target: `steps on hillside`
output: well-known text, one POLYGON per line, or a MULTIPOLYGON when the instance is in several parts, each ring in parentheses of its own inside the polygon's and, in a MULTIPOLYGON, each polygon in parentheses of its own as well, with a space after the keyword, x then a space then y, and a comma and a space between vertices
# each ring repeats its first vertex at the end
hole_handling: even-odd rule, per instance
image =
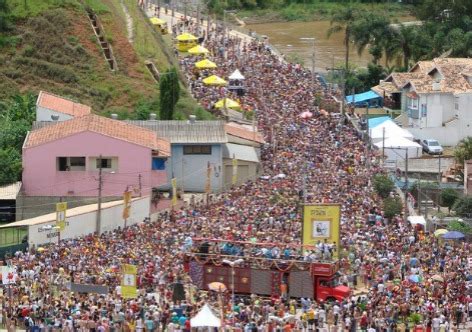
POLYGON ((90 21, 92 27, 97 38, 97 40, 103 52, 106 61, 112 71, 116 71, 118 68, 116 60, 114 56, 112 48, 109 42, 106 40, 103 27, 99 20, 97 16, 91 9, 87 9, 87 15, 90 21))
POLYGON ((160 74, 158 70, 153 62, 149 60, 145 61, 145 63, 146 68, 149 70, 149 71, 156 82, 159 82, 160 78, 160 74))

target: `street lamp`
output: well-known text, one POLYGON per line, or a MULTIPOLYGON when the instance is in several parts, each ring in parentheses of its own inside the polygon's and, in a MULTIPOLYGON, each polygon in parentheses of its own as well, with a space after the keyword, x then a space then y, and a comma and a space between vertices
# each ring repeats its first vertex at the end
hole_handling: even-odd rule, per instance
POLYGON ((315 76, 316 78, 315 69, 315 44, 316 38, 312 37, 301 37, 300 40, 307 41, 311 41, 313 42, 312 47, 312 77, 313 85, 315 82, 315 76))
POLYGON ((233 261, 226 259, 222 260, 222 263, 229 265, 231 268, 231 281, 232 287, 231 285, 232 290, 231 307, 232 320, 232 324, 234 327, 235 319, 234 314, 235 298, 234 279, 234 267, 244 262, 245 261, 241 258, 233 261))

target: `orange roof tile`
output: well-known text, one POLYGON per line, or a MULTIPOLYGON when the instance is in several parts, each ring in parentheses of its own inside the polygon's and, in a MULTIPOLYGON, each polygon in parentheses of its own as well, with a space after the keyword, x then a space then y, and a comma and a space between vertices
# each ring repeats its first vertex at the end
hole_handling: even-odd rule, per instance
POLYGON ((156 133, 150 130, 133 125, 120 121, 96 115, 90 114, 65 121, 64 121, 32 131, 27 136, 24 148, 29 148, 37 146, 61 139, 69 136, 75 134, 88 131, 96 133, 150 148, 159 152, 159 155, 166 156, 170 156, 170 145, 169 141, 158 137, 156 133))
POLYGON ((234 123, 228 123, 226 124, 225 125, 225 130, 228 135, 230 135, 245 139, 250 141, 254 141, 258 143, 265 143, 265 141, 261 133, 250 130, 241 125, 234 123))
POLYGON ((91 107, 87 105, 80 104, 73 101, 44 91, 40 91, 37 102, 37 105, 54 111, 70 115, 76 117, 84 116, 91 113, 91 107))

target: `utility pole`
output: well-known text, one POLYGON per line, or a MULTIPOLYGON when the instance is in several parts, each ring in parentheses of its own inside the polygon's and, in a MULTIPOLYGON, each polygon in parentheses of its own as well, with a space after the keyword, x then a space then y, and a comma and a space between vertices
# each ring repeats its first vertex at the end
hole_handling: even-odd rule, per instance
POLYGON ((438 188, 436 196, 437 198, 437 211, 440 212, 440 194, 442 190, 441 189, 442 176, 441 167, 441 155, 439 155, 438 160, 438 188))
POLYGON ((101 214, 102 194, 103 185, 102 170, 102 155, 100 155, 99 158, 99 176, 98 183, 99 181, 98 192, 97 208, 96 227, 96 231, 98 236, 100 236, 101 224, 101 214))
MULTIPOLYGON (((382 162, 384 161, 385 155, 384 150, 385 152, 385 127, 383 127, 382 130, 382 162)), ((367 122, 368 124, 368 121, 367 122)))
POLYGON ((138 176, 139 195, 139 197, 142 197, 142 176, 140 173, 138 176))
MULTIPOLYGON (((366 166, 368 170, 370 167, 370 136, 369 117, 369 106, 367 103, 366 112, 366 155, 366 166)), ((344 96, 343 99, 344 101, 344 96)))
POLYGON ((408 154, 408 148, 405 148, 405 201, 406 205, 405 214, 405 220, 408 219, 409 214, 408 195, 408 154))

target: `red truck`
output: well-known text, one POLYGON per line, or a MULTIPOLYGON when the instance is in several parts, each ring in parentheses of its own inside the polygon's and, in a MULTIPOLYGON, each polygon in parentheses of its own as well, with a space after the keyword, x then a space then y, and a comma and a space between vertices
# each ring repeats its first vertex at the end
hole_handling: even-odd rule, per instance
POLYGON ((221 282, 231 290, 234 282, 234 291, 238 294, 256 294, 264 296, 280 297, 284 291, 290 298, 311 298, 320 301, 341 301, 351 295, 350 288, 339 283, 339 262, 335 261, 306 262, 301 260, 268 259, 260 257, 242 256, 235 256, 211 253, 191 252, 186 254, 185 267, 193 282, 198 288, 208 290, 208 285, 213 282, 221 282), (236 266, 232 266, 228 263, 239 259, 241 263, 236 266), (230 277, 234 270, 234 279, 230 277))

